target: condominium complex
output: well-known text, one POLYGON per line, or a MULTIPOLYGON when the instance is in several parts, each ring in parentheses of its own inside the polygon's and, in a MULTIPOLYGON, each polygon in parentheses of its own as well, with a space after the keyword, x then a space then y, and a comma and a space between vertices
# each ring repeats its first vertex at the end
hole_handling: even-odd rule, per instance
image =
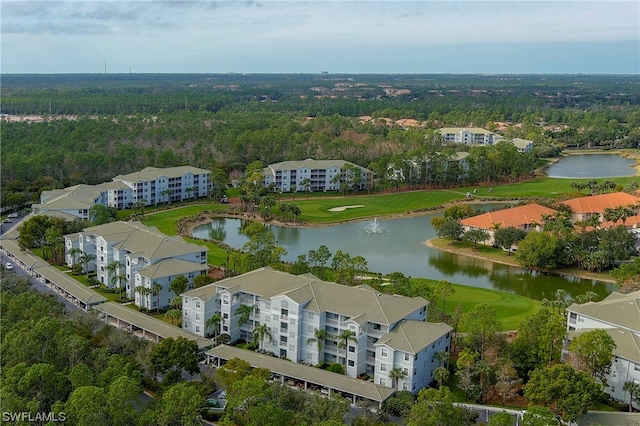
POLYGON ((113 181, 95 185, 79 185, 57 190, 43 191, 39 204, 33 204, 32 209, 35 214, 46 214, 52 216, 61 217, 67 220, 82 219, 90 219, 90 208, 97 204, 120 209, 127 208, 140 201, 146 206, 185 200, 206 196, 210 188, 210 171, 189 166, 178 166, 180 167, 162 168, 148 167, 140 171, 124 175, 116 176, 113 181))
POLYGON ((311 192, 341 190, 344 183, 351 189, 362 190, 372 187, 373 171, 343 160, 320 160, 308 159, 300 161, 288 161, 271 164, 263 169, 264 179, 263 184, 267 186, 274 184, 276 189, 283 192, 311 192))
MULTIPOLYGON (((625 383, 630 382, 640 383, 640 291, 627 294, 614 292, 600 302, 590 302, 583 304, 573 304, 567 309, 568 315, 567 325, 568 333, 568 338, 565 343, 565 355, 569 345, 570 341, 578 335, 587 331, 597 329, 604 329, 616 344, 613 354, 613 360, 610 371, 606 378, 606 386, 604 391, 614 399, 628 404, 630 399, 629 392, 624 389, 625 383)), ((640 404, 637 399, 632 403, 636 409, 640 409, 640 404)))
POLYGON ((438 366, 435 355, 439 351, 449 351, 452 328, 446 324, 425 322, 429 302, 419 297, 414 298, 381 293, 366 285, 351 287, 321 280, 310 274, 296 276, 266 267, 235 277, 229 278, 183 293, 183 329, 202 336, 222 333, 230 335, 231 342, 241 339, 258 341, 262 350, 295 362, 317 364, 322 361, 336 362, 346 366, 346 374, 351 377, 366 374, 374 377, 375 385, 392 386, 391 371, 397 367, 406 374, 397 387, 415 392, 434 381, 433 372, 438 366), (219 330, 207 325, 207 321, 215 314, 220 314, 219 330), (242 305, 250 308, 250 315, 242 322, 242 305), (253 331, 262 324, 267 326, 268 333, 264 333, 264 327, 254 336, 253 331))
MULTIPOLYGON (((444 143, 458 143, 468 145, 493 145, 503 140, 507 140, 502 136, 486 129, 473 127, 469 128, 459 127, 447 127, 439 129, 444 143)), ((533 148, 533 141, 520 138, 514 138, 507 141, 511 143, 517 148, 519 153, 530 152, 533 148)))
POLYGON ((197 275, 208 273, 207 255, 208 247, 189 243, 177 236, 169 237, 159 232, 156 228, 145 226, 138 222, 123 222, 119 221, 88 228, 81 232, 64 236, 67 265, 77 265, 87 271, 95 271, 97 280, 110 288, 122 287, 129 298, 135 298, 135 304, 141 307, 152 309, 166 307, 176 295, 169 291, 169 284, 180 275, 187 277, 189 287, 193 286, 193 280, 197 275))

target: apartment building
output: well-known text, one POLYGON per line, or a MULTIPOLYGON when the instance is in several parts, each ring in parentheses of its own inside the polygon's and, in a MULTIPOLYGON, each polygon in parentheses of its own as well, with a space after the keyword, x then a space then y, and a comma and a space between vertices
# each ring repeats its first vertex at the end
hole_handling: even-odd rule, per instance
POLYGON ((152 309, 167 307, 175 295, 169 291, 169 285, 177 276, 184 275, 188 280, 189 286, 193 286, 193 279, 198 275, 207 273, 209 269, 207 262, 207 247, 185 242, 181 237, 164 235, 155 228, 146 226, 138 222, 125 222, 119 221, 88 228, 81 232, 65 236, 66 261, 70 265, 80 264, 87 271, 95 271, 97 280, 110 288, 123 287, 128 297, 134 298, 136 306, 152 309), (153 286, 157 284, 161 285, 161 289, 153 286))
POLYGON ((230 335, 231 341, 242 339, 252 341, 255 328, 266 324, 269 334, 260 343, 260 348, 278 357, 314 365, 324 361, 346 365, 346 374, 350 377, 366 374, 373 377, 376 385, 392 386, 391 371, 395 368, 401 368, 407 374, 396 386, 415 392, 433 381, 433 372, 437 367, 436 352, 449 350, 452 328, 445 324, 426 323, 428 301, 419 297, 414 298, 381 293, 366 285, 350 287, 324 281, 310 274, 296 276, 266 267, 183 293, 183 329, 202 336, 222 333, 230 335), (223 317, 218 330, 213 330, 205 324, 216 313, 223 317), (243 315, 237 310, 244 305, 252 308, 246 324, 240 321, 243 315))
POLYGON ((459 143, 469 145, 475 144, 482 145, 493 145, 502 137, 491 131, 481 128, 473 127, 469 128, 459 127, 447 127, 439 129, 444 143, 459 143))
MULTIPOLYGON (((627 294, 614 292, 599 302, 590 302, 583 304, 573 304, 567 308, 567 323, 568 337, 565 342, 564 353, 566 354, 571 340, 581 333, 595 329, 604 329, 612 338, 617 347, 613 350, 613 360, 610 373, 606 378, 606 386, 604 391, 614 399, 624 403, 628 404, 630 399, 629 393, 623 389, 626 382, 633 382, 640 383, 640 291, 627 294)), ((636 409, 640 409, 640 404, 636 399, 632 404, 636 409)))
POLYGON ((162 168, 148 167, 140 171, 114 177, 113 181, 123 183, 132 190, 132 202, 142 202, 146 205, 154 205, 179 201, 207 196, 210 188, 210 171, 190 166, 178 166, 180 167, 162 168))
POLYGON ((97 204, 118 208, 125 208, 131 201, 132 194, 131 189, 121 182, 108 182, 97 185, 88 185, 80 184, 62 189, 58 189, 47 191, 43 191, 40 198, 40 203, 32 205, 32 210, 34 214, 44 214, 55 217, 59 217, 69 221, 78 219, 85 220, 90 220, 90 213, 91 207, 97 204))
POLYGON ((287 161, 268 165, 263 171, 264 177, 263 184, 267 186, 274 184, 276 189, 283 192, 312 192, 337 191, 341 189, 344 182, 353 190, 364 190, 371 187, 373 180, 373 171, 343 160, 321 160, 307 159, 300 161, 287 161), (354 173, 347 173, 348 169, 353 169, 354 173))
POLYGON ((562 202, 571 209, 571 217, 572 221, 584 221, 589 219, 594 216, 597 216, 600 222, 604 222, 603 214, 606 209, 614 209, 618 207, 630 207, 636 216, 638 212, 638 206, 640 202, 640 197, 635 196, 624 192, 616 192, 614 193, 602 194, 575 198, 568 200, 562 202))
POLYGON ((110 182, 106 182, 96 185, 86 185, 82 184, 57 190, 43 191, 40 198, 40 203, 32 205, 33 214, 45 214, 71 221, 77 219, 91 220, 90 213, 91 207, 98 204, 119 209, 129 208, 133 203, 142 202, 146 205, 154 205, 197 198, 207 196, 211 185, 210 180, 210 171, 189 166, 180 166, 169 168, 160 168, 148 167, 141 171, 117 176, 110 182))

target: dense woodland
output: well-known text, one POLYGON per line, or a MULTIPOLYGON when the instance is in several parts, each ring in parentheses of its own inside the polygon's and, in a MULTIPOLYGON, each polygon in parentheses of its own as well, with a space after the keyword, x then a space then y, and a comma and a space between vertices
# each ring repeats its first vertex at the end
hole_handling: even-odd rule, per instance
MULTIPOLYGON (((527 75, 127 75, 6 75, 2 76, 1 114, 37 116, 27 121, 2 121, 2 173, 3 201, 10 192, 30 202, 43 189, 58 188, 80 183, 95 184, 147 166, 165 167, 184 164, 241 173, 249 163, 259 160, 266 164, 284 160, 340 158, 374 170, 380 178, 390 163, 396 165, 408 157, 446 156, 469 147, 441 147, 435 130, 444 126, 475 126, 498 130, 507 138, 520 137, 535 141, 534 158, 522 158, 522 163, 509 170, 484 164, 485 170, 497 170, 493 176, 468 176, 467 182, 528 174, 535 163, 535 158, 553 156, 566 147, 636 147, 640 139, 640 88, 635 76, 527 75), (405 123, 404 119, 416 120, 415 125, 405 123)), ((411 184, 448 184, 447 177, 413 177, 411 184)), ((477 158, 487 154, 473 153, 477 158)))

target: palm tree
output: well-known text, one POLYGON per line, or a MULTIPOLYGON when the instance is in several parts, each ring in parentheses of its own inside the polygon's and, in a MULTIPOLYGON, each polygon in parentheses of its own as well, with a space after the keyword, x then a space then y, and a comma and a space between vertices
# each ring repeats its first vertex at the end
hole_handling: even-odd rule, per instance
POLYGON ((265 338, 267 338, 270 344, 272 340, 272 336, 268 326, 264 323, 255 327, 253 331, 253 335, 254 341, 258 339, 259 345, 259 349, 263 348, 265 338))
POLYGON ((436 352, 435 357, 438 362, 438 366, 440 367, 444 366, 444 367, 448 368, 450 359, 450 354, 446 351, 440 351, 436 352))
MULTIPOLYGON (((247 324, 252 313, 254 308, 250 305, 242 305, 235 311, 235 315, 240 315, 240 319, 239 317, 238 322, 239 327, 242 327, 242 325, 247 324)), ((249 330, 247 330, 247 341, 249 334, 249 330)))
POLYGON ((119 275, 121 263, 117 260, 115 260, 107 265, 106 267, 106 271, 107 271, 110 278, 111 283, 112 287, 116 285, 117 277, 119 275))
POLYGON ((151 287, 151 294, 157 296, 157 313, 159 313, 160 303, 160 294, 163 288, 162 284, 157 283, 153 283, 151 287))
POLYGON ((317 329, 317 327, 314 331, 314 337, 307 338, 307 344, 317 343, 319 358, 323 347, 325 340, 332 338, 331 334, 325 329, 317 329))
POLYGON ((175 297, 171 299, 170 305, 175 308, 181 310, 182 306, 182 300, 181 296, 175 296, 175 297))
POLYGON ((220 326, 222 323, 223 325, 225 321, 224 319, 220 313, 216 313, 208 319, 206 320, 205 325, 208 328, 212 326, 214 335, 213 339, 215 340, 219 332, 220 326))
POLYGON ((143 301, 145 296, 149 294, 150 289, 147 288, 143 286, 136 286, 134 290, 134 293, 139 293, 140 295, 140 302, 139 306, 141 307, 145 307, 142 305, 144 305, 143 301))
POLYGON ((356 335, 353 331, 349 330, 345 330, 337 336, 338 342, 338 348, 345 348, 345 375, 347 371, 348 357, 348 351, 349 341, 357 342, 356 335))
POLYGON ((72 258, 72 265, 71 265, 74 269, 76 266, 76 256, 82 252, 79 248, 75 247, 69 250, 69 254, 72 258))
POLYGON ((89 253, 84 253, 79 257, 79 261, 83 266, 82 270, 84 274, 88 273, 88 264, 92 261, 96 259, 96 255, 89 253))
POLYGON ((172 309, 166 312, 167 317, 171 319, 172 324, 174 324, 174 319, 176 319, 179 325, 179 320, 181 316, 181 311, 177 309, 172 309))
POLYGON ((629 392, 629 412, 633 412, 633 405, 632 405, 635 395, 635 399, 638 399, 638 395, 640 395, 640 383, 638 383, 634 381, 628 381, 624 383, 623 387, 623 391, 628 392, 629 392))
POLYGON ((391 369, 389 373, 389 376, 392 380, 392 387, 394 387, 398 392, 398 388, 400 381, 400 380, 404 379, 407 375, 407 374, 404 370, 404 369, 396 367, 396 368, 391 369))
POLYGON ((444 367, 441 366, 436 368, 434 372, 434 376, 436 380, 438 383, 438 388, 441 388, 443 383, 447 381, 449 377, 450 373, 448 369, 444 367))

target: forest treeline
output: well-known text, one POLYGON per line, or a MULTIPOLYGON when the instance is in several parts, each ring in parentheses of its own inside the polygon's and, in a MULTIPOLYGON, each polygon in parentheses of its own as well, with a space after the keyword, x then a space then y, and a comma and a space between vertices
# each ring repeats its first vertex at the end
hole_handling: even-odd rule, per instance
POLYGON ((2 187, 37 195, 42 188, 58 188, 79 183, 95 184, 147 166, 165 167, 186 164, 204 168, 221 168, 228 173, 259 160, 266 164, 285 160, 341 158, 366 167, 437 150, 437 129, 446 126, 474 126, 497 130, 497 123, 507 123, 499 132, 508 138, 519 137, 535 141, 535 156, 550 157, 566 147, 636 147, 640 139, 640 93, 635 76, 607 76, 355 75, 122 75, 3 75, 1 113, 38 116, 27 121, 2 120, 2 187), (418 127, 410 127, 399 119, 415 119, 418 127))

